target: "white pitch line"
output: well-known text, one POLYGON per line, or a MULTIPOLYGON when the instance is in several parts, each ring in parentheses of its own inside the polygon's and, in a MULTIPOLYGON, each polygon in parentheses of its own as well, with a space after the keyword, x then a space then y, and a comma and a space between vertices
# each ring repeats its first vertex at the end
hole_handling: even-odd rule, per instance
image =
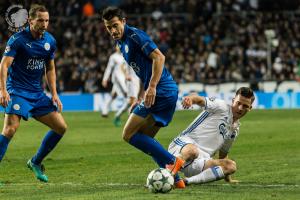
MULTIPOLYGON (((97 187, 116 186, 136 186, 143 187, 144 185, 145 184, 127 183, 98 183, 92 184, 84 183, 64 182, 62 183, 0 183, 0 188, 14 186, 25 186, 23 187, 30 186, 36 186, 40 185, 51 186, 65 186, 82 187, 80 186, 89 187, 97 187)), ((234 187, 244 187, 263 188, 288 188, 299 187, 300 185, 296 184, 252 184, 248 183, 242 184, 244 183, 241 183, 237 184, 208 184, 204 186, 222 186, 229 187, 227 186, 234 187)))

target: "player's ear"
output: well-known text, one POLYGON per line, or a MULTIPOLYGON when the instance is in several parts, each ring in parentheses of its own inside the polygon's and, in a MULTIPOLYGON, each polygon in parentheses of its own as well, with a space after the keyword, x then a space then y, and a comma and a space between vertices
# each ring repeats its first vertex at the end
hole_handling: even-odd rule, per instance
POLYGON ((123 24, 126 24, 126 18, 122 18, 122 20, 121 20, 123 24))
POLYGON ((31 25, 33 20, 30 16, 28 19, 28 24, 31 25))

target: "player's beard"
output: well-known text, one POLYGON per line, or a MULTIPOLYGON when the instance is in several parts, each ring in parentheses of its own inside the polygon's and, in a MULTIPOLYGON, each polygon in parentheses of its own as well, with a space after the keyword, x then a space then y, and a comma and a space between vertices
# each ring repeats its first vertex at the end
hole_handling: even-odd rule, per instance
POLYGON ((120 34, 119 33, 115 34, 117 33, 113 34, 112 35, 113 39, 115 40, 119 40, 120 38, 120 34))
POLYGON ((38 27, 38 33, 42 35, 45 33, 46 29, 40 27, 39 29, 38 27))
POLYGON ((45 33, 46 29, 42 27, 36 26, 34 27, 34 31, 40 35, 43 35, 45 33))

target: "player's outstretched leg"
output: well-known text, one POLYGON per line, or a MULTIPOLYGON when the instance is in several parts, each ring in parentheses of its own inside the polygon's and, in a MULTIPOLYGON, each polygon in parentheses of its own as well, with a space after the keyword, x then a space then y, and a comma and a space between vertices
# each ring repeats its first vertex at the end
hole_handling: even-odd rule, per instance
POLYGON ((37 178, 38 179, 44 182, 46 182, 48 181, 48 177, 43 173, 43 168, 41 163, 44 158, 53 150, 62 137, 63 135, 57 133, 52 130, 50 130, 46 135, 43 140, 41 145, 36 154, 27 162, 27 166, 32 170, 37 178))
POLYGON ((173 176, 179 171, 184 164, 185 162, 184 160, 171 154, 166 150, 164 149, 160 143, 153 138, 146 135, 139 133, 135 133, 130 139, 129 143, 135 147, 139 149, 145 153, 152 156, 156 162, 160 165, 164 164, 165 166, 170 172, 173 176))
POLYGON ((27 166, 30 170, 32 170, 35 175, 37 179, 43 182, 48 182, 48 178, 44 173, 45 168, 44 168, 43 164, 41 164, 37 165, 32 162, 31 159, 29 161, 28 159, 27 166))
POLYGON ((0 135, 0 163, 5 154, 7 150, 8 145, 10 141, 11 140, 7 137, 1 134, 0 135))

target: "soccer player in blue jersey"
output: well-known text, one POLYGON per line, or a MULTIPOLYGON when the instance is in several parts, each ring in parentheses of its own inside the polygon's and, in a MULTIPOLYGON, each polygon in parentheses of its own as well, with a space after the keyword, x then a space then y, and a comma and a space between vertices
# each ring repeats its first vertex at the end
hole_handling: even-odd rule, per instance
POLYGON ((0 103, 5 109, 5 116, 2 134, 0 134, 0 161, 1 161, 7 149, 9 143, 19 126, 21 118, 27 121, 30 116, 51 128, 44 138, 37 152, 27 163, 28 168, 33 171, 37 179, 44 182, 48 182, 48 177, 43 173, 44 168, 41 162, 54 148, 66 131, 67 126, 61 114, 62 104, 58 96, 56 89, 56 79, 54 59, 54 55, 56 48, 56 41, 50 33, 46 32, 49 22, 49 14, 46 8, 41 5, 34 5, 29 12, 29 25, 26 29, 11 36, 7 44, 0 66, 0 103), (43 91, 41 81, 44 74, 45 74, 50 91, 52 95, 51 100, 43 91))
MULTIPOLYGON (((161 127, 166 127, 171 120, 175 111, 178 94, 178 88, 170 73, 164 66, 165 57, 147 34, 141 30, 127 25, 123 11, 115 7, 108 7, 103 11, 102 18, 108 32, 116 42, 120 49, 124 58, 128 64, 135 72, 142 82, 142 86, 144 93, 143 99, 133 110, 127 121, 123 130, 123 139, 135 147, 147 154, 151 155, 160 167, 165 167, 169 169, 174 176, 179 171, 184 163, 182 159, 174 156, 164 149, 161 144, 156 141, 154 137, 161 127)), ((181 188, 184 187, 184 182, 176 176, 176 186, 181 188)))

